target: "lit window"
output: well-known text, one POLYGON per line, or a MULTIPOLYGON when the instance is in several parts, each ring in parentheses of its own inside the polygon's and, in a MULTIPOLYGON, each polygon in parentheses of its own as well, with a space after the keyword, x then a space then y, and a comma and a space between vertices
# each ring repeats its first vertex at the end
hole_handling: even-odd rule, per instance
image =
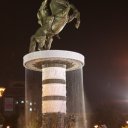
POLYGON ((29 111, 32 111, 32 108, 30 108, 29 111))

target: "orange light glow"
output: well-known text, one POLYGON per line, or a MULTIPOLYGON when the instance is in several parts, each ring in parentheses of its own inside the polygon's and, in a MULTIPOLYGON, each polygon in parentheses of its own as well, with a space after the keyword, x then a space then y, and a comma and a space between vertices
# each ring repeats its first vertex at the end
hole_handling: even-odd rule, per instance
POLYGON ((3 93, 5 90, 5 88, 4 87, 0 87, 0 97, 2 97, 3 93))
POLYGON ((98 125, 95 125, 94 128, 98 128, 98 125))

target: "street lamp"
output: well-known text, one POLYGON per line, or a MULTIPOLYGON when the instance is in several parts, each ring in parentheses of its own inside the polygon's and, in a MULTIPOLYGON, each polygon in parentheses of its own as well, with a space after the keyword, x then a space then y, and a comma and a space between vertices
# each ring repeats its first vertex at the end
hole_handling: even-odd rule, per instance
POLYGON ((2 97, 3 93, 5 90, 5 88, 4 87, 0 87, 0 97, 2 97))

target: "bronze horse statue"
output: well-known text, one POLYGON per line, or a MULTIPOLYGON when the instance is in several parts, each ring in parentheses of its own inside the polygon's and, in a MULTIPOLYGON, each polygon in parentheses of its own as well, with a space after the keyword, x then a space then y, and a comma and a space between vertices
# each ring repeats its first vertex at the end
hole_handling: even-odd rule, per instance
POLYGON ((59 38, 59 34, 63 29, 67 23, 71 22, 72 20, 76 18, 77 20, 75 26, 78 30, 80 23, 80 15, 79 11, 75 8, 75 6, 71 4, 66 0, 50 0, 50 3, 48 0, 44 0, 37 14, 38 22, 41 26, 31 38, 30 43, 29 52, 37 51, 36 50, 37 47, 37 50, 49 50, 53 41, 53 37, 56 36, 59 38), (69 13, 72 12, 71 14, 69 13))

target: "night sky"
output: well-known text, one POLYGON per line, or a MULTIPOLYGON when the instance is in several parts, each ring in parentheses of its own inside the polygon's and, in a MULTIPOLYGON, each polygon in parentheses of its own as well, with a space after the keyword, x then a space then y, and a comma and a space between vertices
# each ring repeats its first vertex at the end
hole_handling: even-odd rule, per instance
MULTIPOLYGON (((103 1, 101 2, 96 1, 74 0, 70 1, 77 7, 81 14, 81 26, 77 31, 74 26, 75 22, 68 24, 60 34, 61 39, 60 40, 55 37, 53 42, 52 49, 67 50, 75 51, 82 53, 85 57, 86 63, 84 67, 84 82, 85 92, 88 100, 90 104, 96 105, 100 105, 106 103, 114 103, 121 104, 127 108, 128 106, 128 49, 128 5, 123 1, 118 2, 114 3, 107 1, 108 2, 103 1)), ((24 68, 22 64, 23 62, 23 56, 28 53, 29 43, 30 38, 35 32, 39 26, 37 23, 36 13, 40 6, 42 1, 40 0, 5 0, 0 2, 0 60, 0 84, 4 86, 9 86, 10 83, 14 81, 24 81, 24 68)))

